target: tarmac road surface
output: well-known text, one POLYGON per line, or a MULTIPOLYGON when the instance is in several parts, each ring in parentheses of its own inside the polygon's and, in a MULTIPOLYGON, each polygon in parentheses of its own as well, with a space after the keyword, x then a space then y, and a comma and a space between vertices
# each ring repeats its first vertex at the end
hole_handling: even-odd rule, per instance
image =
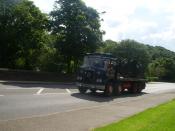
POLYGON ((120 120, 124 118, 151 107, 170 100, 175 98, 175 83, 149 83, 145 89, 142 94, 137 95, 133 95, 126 93, 120 96, 116 97, 104 97, 102 92, 98 92, 95 94, 90 93, 84 94, 79 94, 77 88, 72 84, 56 84, 39 83, 41 84, 33 83, 20 83, 7 82, 3 83, 0 83, 0 131, 32 131, 30 130, 37 131, 43 130, 46 131, 74 131, 89 130, 95 127, 112 122, 113 121, 120 120))

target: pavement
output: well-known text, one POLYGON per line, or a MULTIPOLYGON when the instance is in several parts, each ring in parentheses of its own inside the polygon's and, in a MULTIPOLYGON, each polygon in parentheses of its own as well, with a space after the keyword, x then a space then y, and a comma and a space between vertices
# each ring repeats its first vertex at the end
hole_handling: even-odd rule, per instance
POLYGON ((78 93, 78 91, 74 84, 54 83, 49 84, 43 83, 30 83, 4 82, 0 82, 0 131, 62 131, 87 131, 93 128, 108 124, 109 123, 123 119, 141 111, 158 105, 167 101, 169 101, 175 98, 175 83, 149 83, 145 89, 142 94, 136 95, 127 94, 127 93, 117 97, 104 97, 102 93, 98 92, 95 94, 88 93, 83 95, 78 93))

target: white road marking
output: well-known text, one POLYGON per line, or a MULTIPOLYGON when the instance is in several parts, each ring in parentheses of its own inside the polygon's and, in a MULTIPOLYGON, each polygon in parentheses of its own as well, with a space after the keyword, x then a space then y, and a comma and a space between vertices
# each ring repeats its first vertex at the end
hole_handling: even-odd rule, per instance
POLYGON ((71 91, 68 89, 65 90, 70 94, 71 94, 71 91))
POLYGON ((39 91, 35 94, 40 95, 41 94, 44 89, 45 88, 41 88, 40 90, 37 90, 39 91))
POLYGON ((0 96, 4 96, 5 95, 0 95, 0 96))
MULTIPOLYGON (((59 92, 61 93, 43 93, 39 95, 65 95, 77 93, 79 92, 73 92, 69 93, 65 92, 67 93, 61 92, 63 93, 59 92)), ((32 95, 36 95, 38 94, 34 94, 32 95)))
MULTIPOLYGON (((60 94, 60 95, 63 94, 67 94, 69 93, 43 93, 39 95, 59 95, 60 94)), ((38 95, 39 94, 32 94, 34 95, 38 95)))

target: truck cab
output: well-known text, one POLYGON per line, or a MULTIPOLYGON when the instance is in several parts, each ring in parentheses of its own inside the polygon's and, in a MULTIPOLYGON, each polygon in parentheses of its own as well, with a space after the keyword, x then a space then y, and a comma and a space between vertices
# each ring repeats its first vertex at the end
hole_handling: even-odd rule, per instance
POLYGON ((115 61, 114 57, 111 56, 113 55, 107 54, 101 54, 95 53, 93 54, 88 54, 84 57, 84 61, 82 66, 80 68, 77 74, 77 85, 81 93, 84 93, 89 89, 94 92, 97 90, 101 90, 104 91, 105 89, 106 82, 111 78, 109 77, 114 77, 115 73, 114 67, 116 62, 115 61))

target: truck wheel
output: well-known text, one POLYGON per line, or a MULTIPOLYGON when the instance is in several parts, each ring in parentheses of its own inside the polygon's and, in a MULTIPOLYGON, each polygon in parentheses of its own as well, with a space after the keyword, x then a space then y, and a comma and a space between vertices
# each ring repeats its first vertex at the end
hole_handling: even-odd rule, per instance
POLYGON ((137 90, 137 93, 141 93, 142 91, 141 87, 140 89, 139 87, 137 90))
POLYGON ((131 90, 132 95, 133 94, 137 93, 137 88, 135 87, 134 86, 131 90))
POLYGON ((138 83, 136 81, 135 84, 134 82, 132 86, 129 90, 129 92, 133 94, 136 94, 139 88, 138 83))
POLYGON ((90 89, 90 90, 92 93, 96 93, 96 89, 90 89))
POLYGON ((122 86, 123 85, 119 84, 115 86, 115 95, 121 95, 123 91, 122 86))
POLYGON ((142 82, 141 87, 143 89, 145 89, 146 85, 146 83, 144 82, 142 82))
POLYGON ((112 83, 108 83, 105 88, 104 94, 106 95, 104 96, 112 96, 114 92, 113 84, 112 83))
POLYGON ((138 83, 137 84, 137 89, 136 93, 141 93, 144 88, 145 90, 145 85, 146 87, 145 82, 140 82, 138 83))
POLYGON ((82 87, 78 87, 80 93, 85 94, 87 90, 87 88, 82 87))

